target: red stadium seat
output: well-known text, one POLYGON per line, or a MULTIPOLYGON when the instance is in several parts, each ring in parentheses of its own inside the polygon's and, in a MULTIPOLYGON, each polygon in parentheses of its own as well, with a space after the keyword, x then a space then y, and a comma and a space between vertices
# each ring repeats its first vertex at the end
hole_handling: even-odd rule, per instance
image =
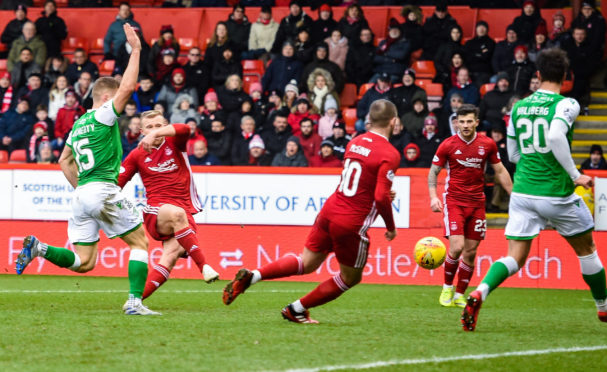
POLYGON ((178 42, 182 50, 182 51, 186 51, 186 52, 193 47, 197 47, 198 45, 198 41, 193 38, 178 38, 178 42))
POLYGON ((417 61, 410 66, 416 71, 416 79, 432 79, 435 77, 436 71, 433 61, 417 61))
POLYGON ((105 57, 101 54, 96 54, 94 55, 89 55, 89 60, 93 63, 97 65, 101 64, 104 58, 105 57))
POLYGON ((357 88, 355 84, 347 83, 346 83, 342 92, 340 95, 340 103, 341 107, 351 107, 355 105, 357 97, 357 88))
POLYGON ((91 46, 89 52, 89 54, 93 55, 98 54, 103 55, 104 53, 103 47, 104 43, 104 39, 101 37, 100 37, 93 39, 91 42, 91 46))
POLYGON ((342 110, 342 115, 344 120, 346 124, 346 132, 349 133, 353 133, 356 131, 355 128, 355 124, 357 120, 357 116, 356 112, 357 112, 355 108, 346 108, 342 110))
POLYGON ((443 88, 441 84, 439 83, 429 83, 422 87, 425 90, 428 97, 439 97, 442 99, 444 93, 443 92, 443 88))
POLYGON ((0 52, 4 52, 8 51, 8 49, 6 45, 2 43, 0 43, 0 52))
POLYGON ((416 85, 424 89, 428 84, 432 84, 432 80, 430 79, 416 79, 415 82, 416 85))
POLYGON ((359 90, 358 97, 359 100, 363 97, 367 90, 368 90, 374 86, 374 83, 366 83, 362 85, 359 90))
POLYGON ((7 69, 7 59, 0 59, 0 71, 6 71, 7 69))
POLYGON ((495 88, 495 84, 493 83, 486 83, 488 84, 483 84, 480 89, 480 94, 482 99, 486 93, 494 89, 495 88))
POLYGON ((414 52, 411 54, 410 63, 412 64, 418 61, 421 56, 423 52, 423 50, 422 49, 418 49, 418 50, 414 52))
POLYGON ((73 54, 76 48, 81 48, 88 52, 89 47, 88 43, 86 39, 82 37, 76 37, 72 36, 67 38, 67 39, 63 41, 62 50, 63 54, 73 54))
POLYGON ((256 75, 244 75, 243 78, 243 90, 248 94, 250 93, 249 90, 251 84, 255 82, 259 82, 260 81, 260 77, 256 75))
POLYGON ((570 93, 573 87, 573 80, 565 80, 562 85, 561 88, 561 94, 570 93))
POLYGON ((26 150, 22 149, 18 149, 20 150, 15 150, 10 154, 10 158, 9 162, 14 163, 25 163, 26 161, 26 150))
POLYGON ((104 60, 99 66, 99 72, 100 76, 111 76, 113 71, 115 67, 115 61, 113 60, 104 60))
POLYGON ((260 77, 264 74, 264 68, 263 61, 259 60, 243 60, 241 62, 243 70, 243 75, 256 75, 260 77))
POLYGON ((177 62, 181 65, 183 66, 184 65, 188 62, 188 57, 186 56, 180 56, 177 58, 177 62))
POLYGON ((8 152, 4 150, 0 150, 0 163, 8 163, 9 159, 9 157, 8 152))

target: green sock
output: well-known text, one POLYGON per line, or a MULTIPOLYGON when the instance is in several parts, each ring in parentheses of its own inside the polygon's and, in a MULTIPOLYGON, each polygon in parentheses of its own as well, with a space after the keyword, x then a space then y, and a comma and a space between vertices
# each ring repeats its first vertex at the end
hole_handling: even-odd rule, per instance
POLYGON ((604 268, 600 271, 591 275, 583 275, 584 280, 590 288, 592 295, 595 300, 604 300, 607 296, 605 270, 604 268))
MULTIPOLYGON (((143 261, 133 259, 132 255, 129 261, 128 272, 128 276, 130 285, 130 289, 129 293, 137 298, 141 298, 142 296, 147 278, 148 271, 148 267, 147 262, 141 262, 143 261)), ((146 261, 147 261, 147 252, 143 251, 146 253, 146 261)))
POLYGON ((496 288, 502 283, 510 276, 509 271, 505 264, 501 262, 497 261, 497 262, 493 263, 490 268, 486 275, 483 279, 481 283, 485 283, 489 288, 489 293, 496 288))
POLYGON ((49 245, 47 247, 46 253, 44 256, 45 259, 60 267, 64 268, 68 268, 72 266, 76 259, 74 252, 68 249, 58 247, 54 247, 49 245))

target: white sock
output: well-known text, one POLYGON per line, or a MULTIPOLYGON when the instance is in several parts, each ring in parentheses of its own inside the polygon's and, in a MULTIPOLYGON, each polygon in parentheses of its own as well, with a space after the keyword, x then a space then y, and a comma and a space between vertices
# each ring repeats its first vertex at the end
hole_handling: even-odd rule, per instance
POLYGON ((604 300, 595 300, 595 301, 598 311, 605 312, 607 312, 607 299, 602 299, 604 300))
POLYGON ((603 268, 602 262, 601 262, 599 257, 597 251, 595 251, 591 254, 586 256, 577 256, 580 262, 581 272, 584 275, 592 275, 600 272, 603 268))
POLYGON ((453 298, 454 300, 459 298, 463 297, 463 294, 461 293, 456 292, 453 298))
POLYGON ((81 260, 79 256, 76 252, 74 252, 75 258, 74 262, 68 269, 73 271, 77 271, 77 270, 81 265, 81 260))
POLYGON ((452 289, 453 287, 453 285, 451 285, 443 284, 443 289, 452 289))
POLYGON ((484 302, 489 293, 489 287, 486 283, 482 283, 475 289, 481 292, 482 299, 484 302))
POLYGON ((251 279, 251 283, 250 284, 252 285, 256 283, 262 279, 260 272, 258 270, 254 270, 252 271, 253 275, 251 279))
POLYGON ((48 247, 48 245, 44 243, 39 242, 36 247, 35 246, 32 252, 34 256, 43 257, 46 255, 48 247))
POLYGON ((511 256, 507 256, 497 260, 496 262, 500 262, 506 266, 508 270, 510 276, 514 275, 517 271, 518 272, 519 268, 518 264, 515 258, 511 256))
POLYGON ((295 312, 301 313, 305 311, 306 310, 301 303, 300 300, 298 300, 294 302, 293 301, 292 306, 295 312))

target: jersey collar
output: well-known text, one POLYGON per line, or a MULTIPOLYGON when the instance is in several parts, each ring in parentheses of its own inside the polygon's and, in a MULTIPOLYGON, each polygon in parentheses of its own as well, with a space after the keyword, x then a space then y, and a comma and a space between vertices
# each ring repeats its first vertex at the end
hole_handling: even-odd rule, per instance
POLYGON ((458 131, 457 135, 461 141, 462 141, 468 145, 472 143, 477 138, 478 132, 475 132, 474 137, 469 141, 467 141, 462 137, 460 132, 458 131))
POLYGON ((558 94, 554 92, 549 90, 543 89, 539 89, 535 92, 545 93, 543 94, 549 94, 551 95, 558 94))
POLYGON ((158 147, 152 147, 152 148, 157 150, 161 148, 165 143, 166 141, 166 137, 165 137, 162 142, 158 147))
POLYGON ((369 133, 372 133, 378 136, 382 137, 388 141, 389 141, 387 137, 374 131, 370 130, 369 133))

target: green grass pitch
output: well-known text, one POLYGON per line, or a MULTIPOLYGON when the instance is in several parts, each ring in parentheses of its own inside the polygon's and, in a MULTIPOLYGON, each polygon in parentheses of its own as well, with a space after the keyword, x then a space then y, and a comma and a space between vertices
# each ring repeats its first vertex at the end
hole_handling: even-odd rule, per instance
POLYGON ((226 281, 206 285, 203 281, 171 280, 146 302, 149 307, 165 314, 160 317, 124 316, 120 310, 126 298, 127 279, 123 278, 24 276, 1 275, 0 283, 0 371, 244 371, 337 368, 341 370, 420 371, 604 371, 607 364, 607 324, 598 321, 594 304, 588 291, 524 289, 499 289, 491 295, 481 311, 477 330, 473 333, 462 332, 459 320, 460 308, 441 308, 438 304, 439 288, 426 286, 359 285, 335 301, 311 311, 312 317, 320 321, 320 325, 296 325, 283 320, 280 315, 281 308, 313 288, 317 283, 265 282, 257 284, 228 307, 221 303, 221 291, 226 281), (509 355, 504 353, 537 350, 530 355, 509 355), (599 349, 574 351, 570 348, 591 346, 599 349), (461 360, 451 359, 463 355, 461 360))

